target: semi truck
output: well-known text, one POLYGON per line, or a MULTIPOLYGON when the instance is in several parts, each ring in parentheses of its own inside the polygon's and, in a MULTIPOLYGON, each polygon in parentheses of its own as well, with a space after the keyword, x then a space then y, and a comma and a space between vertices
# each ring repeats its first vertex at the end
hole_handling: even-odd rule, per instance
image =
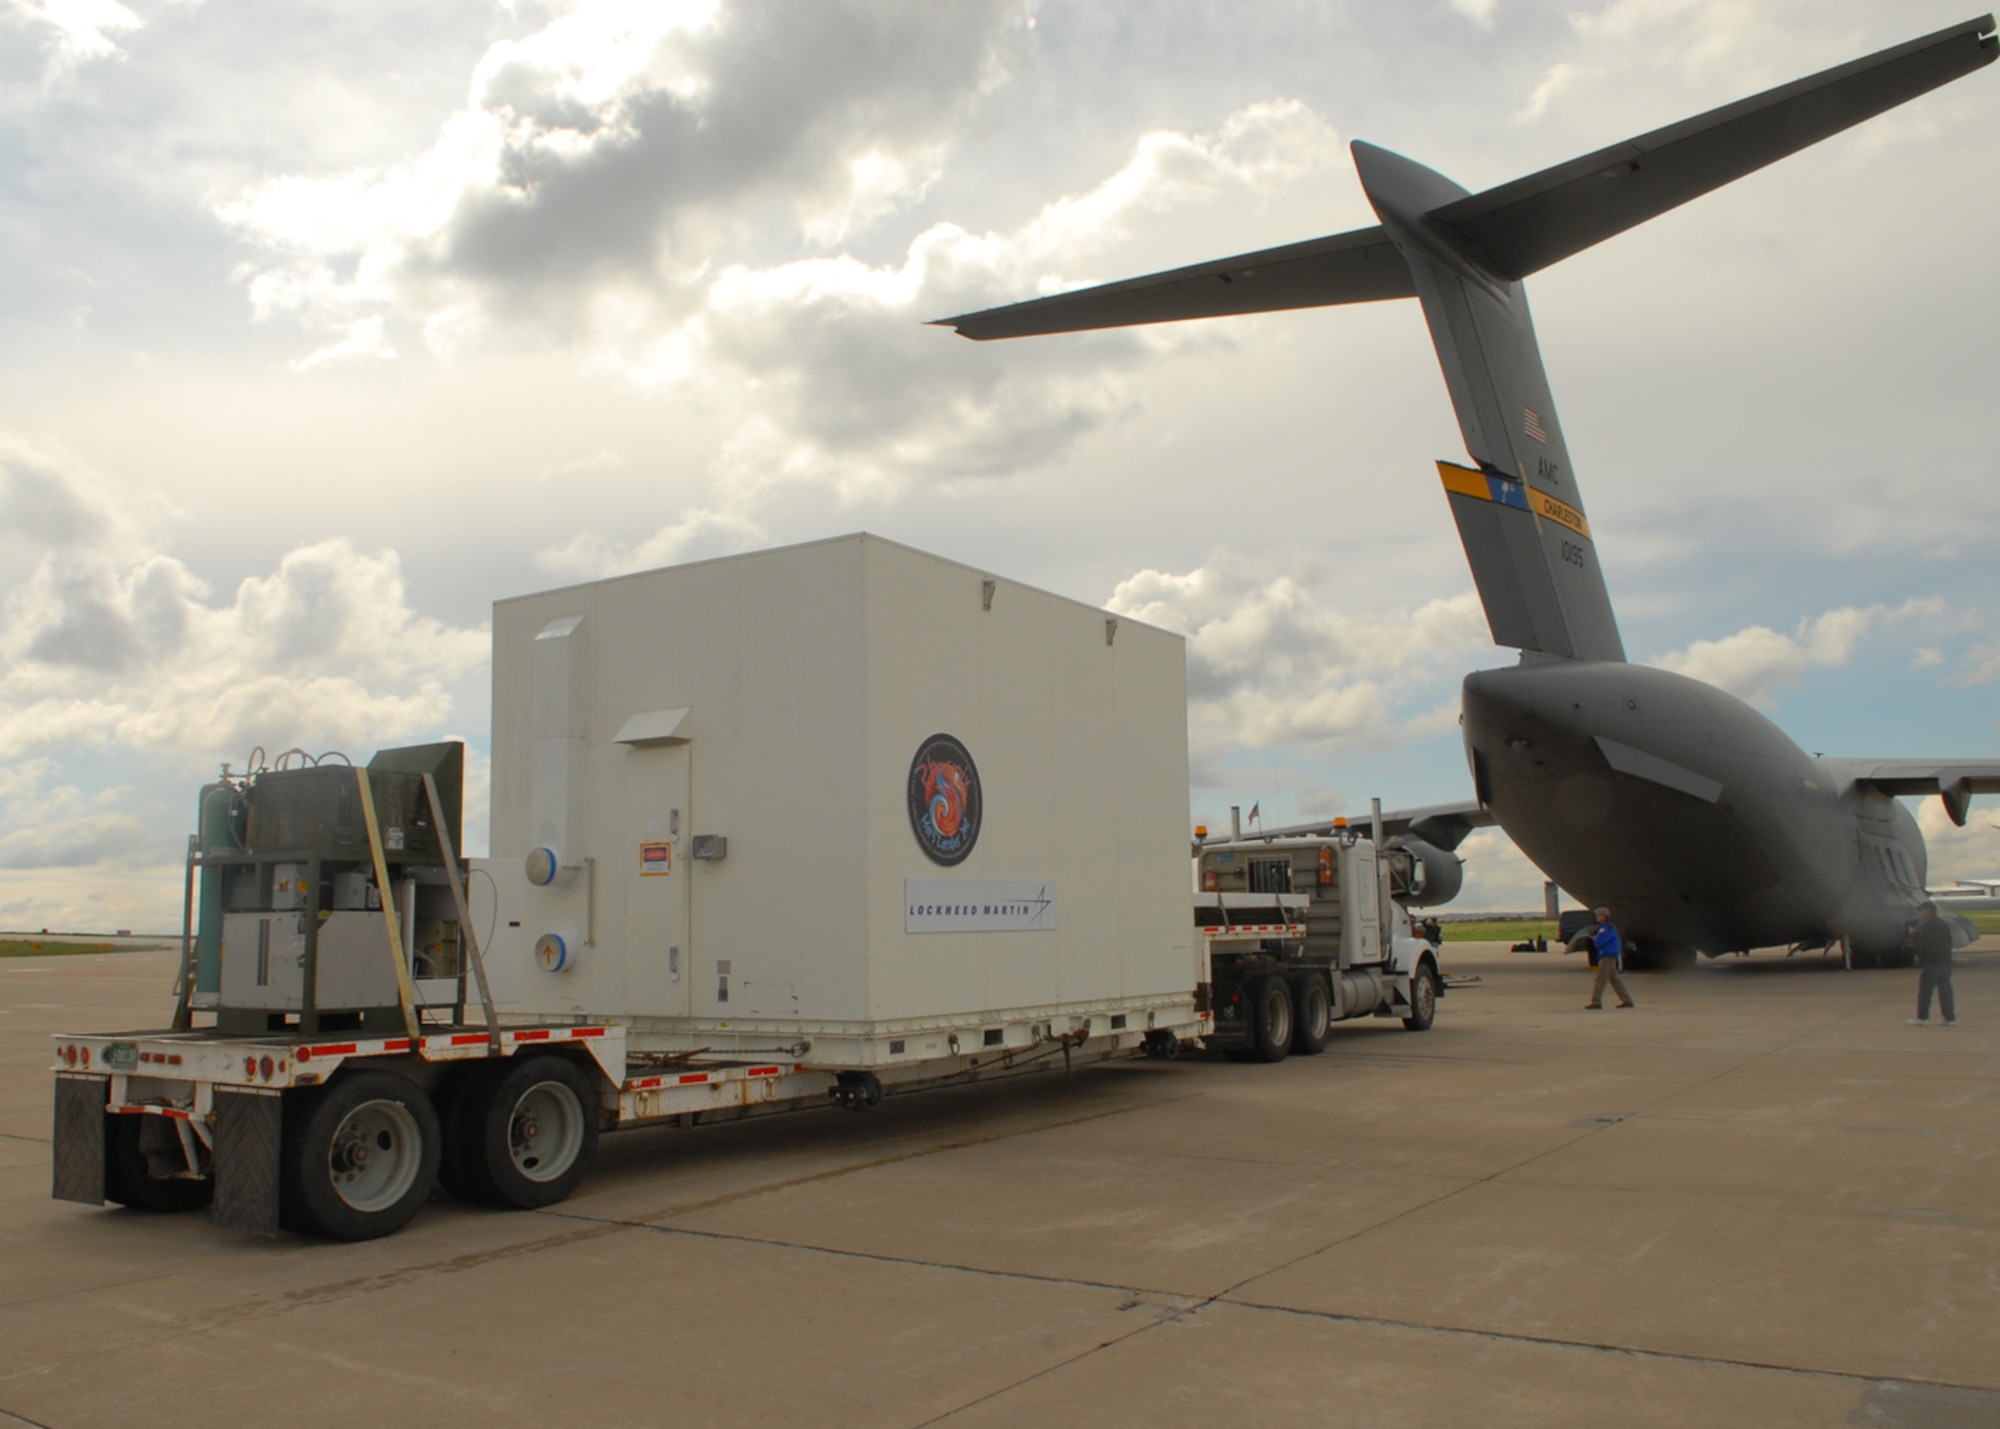
POLYGON ((1347 827, 1308 837, 1189 839, 1184 649, 1178 636, 864 534, 600 581, 495 604, 490 857, 464 856, 465 746, 453 742, 382 751, 361 767, 336 754, 257 755, 202 789, 187 858, 183 950, 171 1022, 160 1029, 56 1037, 53 1190, 57 1199, 167 1211, 205 1208, 222 1228, 360 1240, 399 1230, 440 1186, 463 1200, 526 1209, 558 1203, 583 1181, 600 1134, 639 1125, 693 1126, 808 1106, 872 1107, 893 1093, 1200 1045, 1265 1062, 1323 1049, 1332 1021, 1371 1015, 1427 1030, 1443 987, 1436 948, 1415 933, 1409 910, 1455 892, 1455 857, 1347 827))

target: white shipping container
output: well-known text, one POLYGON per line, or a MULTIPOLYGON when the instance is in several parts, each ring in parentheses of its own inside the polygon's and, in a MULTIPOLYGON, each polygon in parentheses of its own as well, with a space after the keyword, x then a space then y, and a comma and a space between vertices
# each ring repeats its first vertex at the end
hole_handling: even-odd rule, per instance
POLYGON ((1185 657, 1180 637, 871 536, 859 535, 605 580, 497 603, 494 618, 493 770, 489 964, 505 1012, 631 1019, 634 1048, 751 1052, 809 1044, 815 1066, 887 1067, 1055 1034, 1191 1025, 1200 970, 1189 910, 1185 657))

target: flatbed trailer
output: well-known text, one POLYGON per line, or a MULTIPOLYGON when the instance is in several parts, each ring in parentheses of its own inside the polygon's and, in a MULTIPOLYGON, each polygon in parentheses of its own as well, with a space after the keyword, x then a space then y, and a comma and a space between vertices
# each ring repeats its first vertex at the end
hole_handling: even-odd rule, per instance
POLYGON ((1190 906, 1184 646, 1178 636, 861 535, 652 572, 499 602, 494 619, 492 858, 466 858, 459 844, 465 751, 456 743, 379 751, 365 768, 293 750, 202 789, 187 863, 183 963, 169 1029, 56 1038, 54 1195, 172 1211, 207 1206, 220 1226, 362 1239, 394 1232, 441 1186, 470 1201, 529 1209, 562 1201, 586 1176, 599 1134, 637 1126, 684 1126, 820 1105, 863 1110, 895 1092, 1208 1044, 1263 1061, 1317 1049, 1328 1021, 1373 1012, 1427 1027, 1439 979, 1371 843, 1350 836, 1198 848, 1190 906))
POLYGON ((1078 1020, 1025 1046, 983 1049, 874 1072, 818 1067, 794 1058, 710 1062, 632 1050, 629 1027, 613 1022, 504 1026, 429 1025, 418 1038, 225 1035, 206 1028, 60 1036, 55 1041, 54 1194, 57 1199, 171 1212, 209 1207, 216 1226, 268 1234, 285 1227, 342 1239, 368 1239, 398 1229, 428 1196, 433 1177, 461 1199, 526 1208, 560 1201, 583 1179, 599 1133, 645 1126, 696 1126, 835 1103, 859 1111, 892 1092, 1075 1066, 1145 1051, 1164 1056, 1208 1030, 1209 1018, 1198 1016, 1169 1030, 1078 1020), (482 1158, 481 1090, 511 1078, 517 1081, 482 1158), (364 1093, 332 1117, 314 1115, 335 1090, 359 1085, 364 1093))

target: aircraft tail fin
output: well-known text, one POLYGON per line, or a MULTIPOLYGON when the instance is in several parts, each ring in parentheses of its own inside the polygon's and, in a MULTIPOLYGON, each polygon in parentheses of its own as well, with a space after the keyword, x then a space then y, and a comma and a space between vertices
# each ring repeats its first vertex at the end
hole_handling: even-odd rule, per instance
MULTIPOLYGON (((1555 572, 1581 566, 1588 556, 1595 562, 1587 520, 1578 511, 1545 492, 1497 471, 1472 469, 1440 460, 1437 465, 1495 644, 1562 655, 1578 654, 1555 572), (1550 565, 1548 547, 1552 534, 1557 544, 1557 565, 1550 565)), ((1618 651, 1603 649, 1586 652, 1599 658, 1618 658, 1618 651)))

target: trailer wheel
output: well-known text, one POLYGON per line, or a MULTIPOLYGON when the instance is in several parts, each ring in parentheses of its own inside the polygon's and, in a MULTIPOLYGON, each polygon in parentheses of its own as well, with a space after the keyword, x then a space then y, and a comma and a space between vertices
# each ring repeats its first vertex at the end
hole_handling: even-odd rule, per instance
POLYGON ((552 1205, 568 1197, 586 1176, 598 1135, 595 1088, 577 1065, 560 1056, 540 1054, 485 1066, 463 1091, 456 1106, 453 1155, 457 1193, 469 1200, 528 1209, 552 1205))
POLYGON ((408 1079, 388 1072, 365 1071, 338 1077, 285 1108, 281 1172, 281 1205, 285 1222, 295 1229, 347 1241, 373 1239, 401 1229, 428 1199, 436 1182, 441 1140, 438 1118, 426 1094, 408 1079))
POLYGON ((1251 990, 1253 1037, 1252 1057, 1259 1062, 1275 1063, 1284 1059, 1291 1049, 1294 1025, 1294 1012, 1291 991, 1284 978, 1268 974, 1256 981, 1251 990))
POLYGON ((1295 1024, 1289 1050, 1296 1055, 1316 1055, 1325 1049, 1330 1039, 1333 1019, 1330 986, 1325 976, 1318 972, 1309 972, 1292 979, 1291 990, 1295 1024))
POLYGON ((1412 979, 1411 992, 1411 1013, 1402 1020, 1406 1030, 1419 1032, 1429 1030, 1434 1022, 1438 993, 1438 978, 1434 965, 1427 958, 1420 963, 1412 979))
POLYGON ((177 1135, 165 1117, 107 1113, 105 1117, 105 1149, 104 1178, 106 1199, 133 1209, 156 1213, 176 1213, 203 1208, 212 1202, 214 1177, 154 1176, 153 1162, 174 1162, 186 1166, 177 1135), (162 1139, 173 1144, 169 1147, 149 1144, 162 1139), (155 1153, 149 1162, 148 1151, 155 1153))

